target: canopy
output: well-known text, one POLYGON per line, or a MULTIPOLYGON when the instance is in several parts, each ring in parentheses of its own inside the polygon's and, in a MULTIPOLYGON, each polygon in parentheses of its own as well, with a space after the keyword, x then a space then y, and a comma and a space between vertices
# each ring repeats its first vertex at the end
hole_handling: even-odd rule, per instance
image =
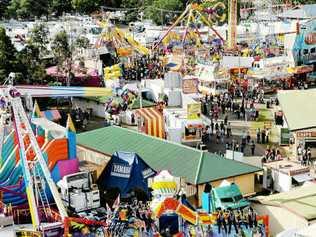
POLYGON ((132 190, 136 188, 140 189, 148 193, 147 179, 153 176, 156 172, 147 165, 136 153, 130 152, 116 152, 112 155, 111 159, 102 173, 97 183, 104 189, 115 188, 119 188, 121 197, 126 197, 128 193, 132 190))
POLYGON ((291 73, 296 74, 300 74, 313 72, 313 66, 307 65, 301 65, 303 66, 292 67, 288 68, 288 72, 291 73))
POLYGON ((51 121, 46 118, 32 118, 32 123, 36 125, 41 127, 43 129, 49 132, 55 139, 64 137, 66 135, 67 131, 67 129, 51 121))
POLYGON ((164 125, 164 121, 163 116, 157 109, 153 108, 144 108, 136 110, 136 114, 142 118, 143 118, 144 122, 144 126, 142 128, 146 134, 157 137, 162 138, 166 137, 165 136, 164 125))
POLYGON ((307 181, 313 180, 315 178, 313 177, 308 173, 301 173, 303 174, 294 175, 293 177, 297 182, 301 183, 307 181))
POLYGON ((57 121, 61 119, 61 116, 58 110, 47 110, 45 111, 41 111, 41 117, 44 117, 51 121, 57 121))

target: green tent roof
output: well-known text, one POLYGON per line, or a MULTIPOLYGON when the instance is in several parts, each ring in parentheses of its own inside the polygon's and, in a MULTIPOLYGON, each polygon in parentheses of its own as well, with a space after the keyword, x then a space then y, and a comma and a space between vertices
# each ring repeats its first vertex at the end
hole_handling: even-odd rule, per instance
MULTIPOLYGON (((129 106, 130 109, 139 109, 140 107, 140 100, 138 96, 129 106)), ((153 107, 155 104, 153 102, 146 100, 142 99, 142 106, 143 108, 148 107, 153 107)))
POLYGON ((104 154, 111 155, 117 151, 135 152, 151 167, 157 171, 167 169, 175 176, 180 177, 184 177, 188 183, 195 184, 199 184, 245 174, 256 172, 262 169, 256 167, 220 157, 218 155, 198 150, 179 144, 146 135, 127 129, 113 126, 103 128, 78 134, 77 139, 77 144, 104 154))

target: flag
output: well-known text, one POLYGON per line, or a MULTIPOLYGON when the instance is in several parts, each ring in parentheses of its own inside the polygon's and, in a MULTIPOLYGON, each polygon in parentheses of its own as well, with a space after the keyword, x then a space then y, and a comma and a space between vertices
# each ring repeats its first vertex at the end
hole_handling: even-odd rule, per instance
POLYGON ((119 207, 120 201, 120 193, 114 202, 112 206, 113 209, 115 209, 119 207))
POLYGON ((76 130, 72 120, 70 114, 68 114, 66 126, 67 130, 74 132, 76 132, 76 130))
POLYGON ((38 104, 36 100, 35 101, 33 109, 32 118, 40 118, 41 116, 41 112, 38 104))

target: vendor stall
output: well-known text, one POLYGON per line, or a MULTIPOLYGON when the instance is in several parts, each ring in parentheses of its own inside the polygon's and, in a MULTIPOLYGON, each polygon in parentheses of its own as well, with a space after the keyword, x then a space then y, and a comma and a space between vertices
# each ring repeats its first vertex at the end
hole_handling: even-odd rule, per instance
POLYGON ((215 64, 209 65, 205 65, 199 64, 196 71, 196 75, 199 80, 199 90, 204 94, 219 94, 227 91, 229 84, 229 74, 226 70, 217 68, 219 66, 215 64))
POLYGON ((274 161, 263 164, 264 173, 263 178, 263 188, 270 189, 274 191, 283 192, 288 191, 297 186, 301 186, 304 182, 316 179, 314 178, 310 172, 310 168, 301 165, 295 162, 291 161, 284 160, 274 161))

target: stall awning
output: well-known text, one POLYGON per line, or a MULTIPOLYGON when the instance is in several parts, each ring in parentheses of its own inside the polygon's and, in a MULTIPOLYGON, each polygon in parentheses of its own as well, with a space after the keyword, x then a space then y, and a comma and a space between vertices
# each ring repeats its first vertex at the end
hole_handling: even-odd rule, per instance
POLYGON ((44 117, 51 121, 57 121, 61 119, 61 116, 58 110, 47 110, 45 111, 41 111, 41 117, 44 117))
POLYGON ((164 128, 164 121, 163 116, 159 111, 154 108, 144 108, 136 110, 136 114, 140 116, 144 119, 144 122, 145 132, 149 135, 161 138, 163 138, 165 137, 164 128))
POLYGON ((306 181, 309 181, 314 179, 314 177, 313 177, 308 173, 302 173, 304 174, 299 174, 292 177, 299 183, 302 183, 306 181))
POLYGON ((300 74, 313 72, 313 66, 307 65, 301 65, 303 66, 292 67, 288 68, 288 72, 291 73, 296 74, 300 74))

